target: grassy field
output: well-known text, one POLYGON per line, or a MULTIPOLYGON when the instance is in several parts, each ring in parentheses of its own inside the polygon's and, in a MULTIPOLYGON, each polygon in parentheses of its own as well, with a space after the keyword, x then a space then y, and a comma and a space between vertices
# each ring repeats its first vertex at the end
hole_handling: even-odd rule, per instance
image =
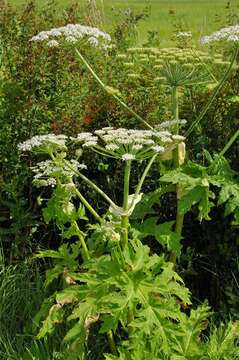
MULTIPOLYGON (((139 32, 139 38, 141 42, 144 42, 147 36, 149 30, 158 32, 161 38, 162 44, 168 43, 173 31, 173 14, 176 14, 178 20, 184 24, 185 30, 191 30, 196 37, 216 29, 224 22, 225 15, 230 13, 226 8, 227 0, 96 0, 100 9, 103 9, 104 13, 104 23, 105 29, 109 30, 112 25, 118 20, 117 17, 112 9, 124 9, 131 8, 140 13, 148 4, 151 9, 150 17, 147 20, 141 23, 138 30, 139 32)), ((231 0, 231 11, 239 13, 239 0, 231 0)), ((23 0, 9 0, 11 4, 20 5, 27 3, 23 0)), ((59 7, 70 3, 70 0, 58 0, 59 7)), ((36 1, 40 6, 44 6, 45 0, 38 0, 36 1)), ((86 0, 79 0, 79 3, 83 5, 88 2, 86 0)))

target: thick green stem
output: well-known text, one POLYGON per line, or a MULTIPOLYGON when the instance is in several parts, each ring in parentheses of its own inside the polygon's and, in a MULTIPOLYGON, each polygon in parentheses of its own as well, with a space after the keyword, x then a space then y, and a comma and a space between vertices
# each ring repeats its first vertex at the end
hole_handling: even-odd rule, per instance
POLYGON ((102 191, 104 190, 102 190, 93 182, 84 175, 82 173, 78 172, 78 176, 82 178, 82 180, 83 180, 99 194, 108 202, 111 206, 116 207, 116 204, 102 191))
MULTIPOLYGON (((178 96, 178 88, 177 86, 173 86, 172 89, 172 110, 174 119, 172 120, 179 120, 179 113, 178 96)), ((179 132, 179 125, 177 124, 174 131, 177 135, 179 132)))
POLYGON ((111 206, 115 208, 116 206, 116 204, 105 194, 103 190, 102 190, 93 182, 80 172, 74 169, 74 167, 72 167, 68 161, 65 161, 65 165, 70 169, 78 176, 82 178, 82 180, 83 180, 91 187, 103 197, 111 206))
POLYGON ((90 260, 90 254, 86 244, 83 236, 80 230, 76 221, 74 221, 73 224, 75 228, 80 241, 82 246, 85 257, 88 260, 90 260))
MULTIPOLYGON (((177 185, 176 189, 177 201, 177 211, 176 218, 175 231, 180 237, 182 233, 184 219, 184 215, 180 213, 179 209, 180 193, 180 185, 177 185)), ((173 110, 174 120, 178 121, 179 119, 179 113, 178 92, 178 88, 173 86, 172 91, 172 100, 173 110)), ((180 166, 179 161, 179 150, 178 146, 177 146, 173 153, 173 158, 175 167, 179 167, 180 166)), ((176 264, 177 257, 175 253, 171 251, 170 257, 170 261, 176 264)), ((177 123, 177 127, 175 130, 176 134, 180 133, 179 132, 179 126, 177 123)))
POLYGON ((78 189, 75 189, 75 192, 76 194, 79 198, 82 203, 89 211, 95 218, 99 223, 100 221, 101 223, 102 219, 99 215, 88 202, 80 192, 78 189))
POLYGON ((209 99, 207 103, 200 113, 196 119, 189 128, 186 133, 186 136, 188 136, 199 123, 205 115, 210 107, 222 88, 224 84, 227 80, 230 74, 234 63, 238 53, 238 48, 236 48, 231 58, 230 64, 224 74, 224 75, 218 85, 215 89, 212 95, 209 99))
POLYGON ((149 124, 139 115, 132 109, 123 101, 119 98, 120 97, 116 95, 112 95, 114 99, 118 101, 121 105, 123 107, 129 112, 136 118, 140 121, 147 127, 152 130, 153 130, 153 127, 149 124))
POLYGON ((105 91, 109 94, 123 107, 130 113, 145 125, 152 130, 154 128, 149 124, 138 114, 132 109, 118 96, 109 91, 108 92, 108 88, 99 77, 92 68, 86 60, 79 51, 78 49, 75 49, 78 56, 82 61, 87 68, 93 76, 105 91))
POLYGON ((230 139, 224 147, 219 154, 220 157, 224 156, 225 154, 233 144, 239 136, 239 128, 236 132, 230 139))
POLYGON ((134 199, 135 201, 140 192, 145 179, 151 167, 157 156, 157 154, 156 154, 154 155, 153 155, 146 167, 142 175, 138 184, 134 195, 133 201, 134 203, 134 199))
MULTIPOLYGON (((131 164, 131 160, 127 160, 125 165, 124 180, 124 184, 123 203, 123 212, 127 213, 129 205, 129 184, 130 180, 131 164)), ((128 215, 124 215, 122 216, 121 217, 121 221, 122 241, 122 247, 124 248, 128 243, 128 231, 129 221, 129 217, 128 215)))

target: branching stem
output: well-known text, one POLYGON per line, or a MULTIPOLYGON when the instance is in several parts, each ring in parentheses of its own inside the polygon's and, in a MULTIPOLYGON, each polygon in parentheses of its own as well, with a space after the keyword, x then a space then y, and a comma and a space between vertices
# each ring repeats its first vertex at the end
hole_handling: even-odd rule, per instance
MULTIPOLYGON (((125 103, 118 95, 114 94, 111 93, 110 95, 123 107, 130 113, 147 127, 152 130, 153 130, 153 127, 149 124, 138 114, 125 103)), ((95 72, 92 68, 87 61, 79 51, 78 49, 75 49, 78 56, 90 72, 97 81, 106 92, 109 93, 107 90, 107 87, 95 72)))
MULTIPOLYGON (((183 227, 184 218, 184 214, 180 213, 179 209, 180 193, 180 186, 178 185, 176 186, 177 202, 177 212, 176 217, 175 232, 180 236, 181 236, 183 227)), ((173 112, 174 120, 178 121, 179 119, 179 113, 178 92, 178 86, 177 88, 176 86, 172 88, 172 100, 173 112)), ((179 151, 178 146, 177 146, 173 153, 173 155, 174 163, 175 167, 179 167, 179 151)), ((175 252, 172 251, 170 255, 170 261, 176 264, 177 257, 175 252)), ((177 135, 179 132, 179 126, 177 123, 177 127, 175 130, 177 135)))
POLYGON ((89 211, 99 223, 100 221, 101 223, 102 219, 99 214, 98 214, 88 202, 85 198, 80 192, 78 189, 75 189, 75 192, 76 194, 79 198, 82 203, 89 211))

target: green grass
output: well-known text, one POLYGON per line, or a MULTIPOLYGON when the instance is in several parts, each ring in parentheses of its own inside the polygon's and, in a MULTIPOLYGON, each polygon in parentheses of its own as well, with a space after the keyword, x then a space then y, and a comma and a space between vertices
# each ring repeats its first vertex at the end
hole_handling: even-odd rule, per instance
MULTIPOLYGON (((137 12, 143 11, 146 5, 150 5, 151 9, 151 15, 146 21, 142 22, 138 28, 140 42, 144 42, 147 37, 147 31, 158 31, 162 45, 167 44, 174 30, 173 25, 173 18, 172 14, 175 14, 180 21, 184 24, 185 30, 191 30, 194 34, 197 37, 217 29, 224 21, 226 12, 225 8, 228 0, 96 0, 100 9, 103 9, 104 15, 104 26, 107 31, 119 20, 112 10, 112 8, 119 9, 124 9, 131 8, 137 12)), ((239 4, 238 0, 231 0, 232 8, 233 11, 239 13, 239 4)), ((25 0, 9 0, 10 3, 17 5, 27 4, 25 0)), ((59 7, 67 5, 72 2, 69 0, 58 0, 59 7)), ((37 4, 44 6, 47 0, 36 0, 37 4)), ((86 3, 86 0, 79 0, 80 5, 86 3)))

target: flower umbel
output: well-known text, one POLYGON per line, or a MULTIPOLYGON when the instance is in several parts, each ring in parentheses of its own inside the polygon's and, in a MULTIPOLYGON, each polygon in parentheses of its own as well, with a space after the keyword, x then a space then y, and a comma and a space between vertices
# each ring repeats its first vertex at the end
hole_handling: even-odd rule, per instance
POLYGON ((53 149, 62 148, 60 149, 65 148, 66 140, 67 140, 67 136, 63 135, 48 134, 44 135, 39 135, 33 136, 33 137, 18 145, 18 149, 23 152, 26 151, 31 151, 34 149, 43 150, 49 147, 49 146, 53 149))
POLYGON ((57 179, 60 179, 64 183, 68 183, 72 178, 78 170, 82 170, 86 168, 86 165, 80 164, 77 160, 73 159, 66 161, 61 161, 64 160, 60 157, 59 159, 42 161, 37 163, 34 167, 31 168, 34 174, 33 181, 35 185, 39 187, 44 186, 50 186, 54 187, 57 183, 57 179))
POLYGON ((231 26, 223 28, 218 31, 215 32, 208 36, 205 36, 201 38, 201 43, 204 44, 208 44, 213 42, 226 41, 235 43, 239 43, 239 25, 234 25, 236 26, 231 26))
POLYGON ((82 147, 90 147, 96 152, 105 156, 123 160, 123 161, 134 160, 143 160, 151 157, 155 154, 158 154, 173 148, 177 142, 183 141, 185 137, 176 138, 168 131, 146 130, 127 129, 123 128, 115 129, 111 127, 107 127, 96 131, 93 133, 81 133, 73 140, 77 143, 80 143, 82 147))
POLYGON ((95 27, 86 26, 78 24, 69 24, 62 27, 56 28, 46 31, 42 31, 36 35, 31 38, 30 41, 35 42, 40 42, 48 40, 48 46, 53 47, 59 46, 60 39, 66 42, 73 44, 83 39, 87 40, 91 46, 96 47, 103 43, 104 47, 111 42, 111 38, 109 34, 102 31, 95 27))

